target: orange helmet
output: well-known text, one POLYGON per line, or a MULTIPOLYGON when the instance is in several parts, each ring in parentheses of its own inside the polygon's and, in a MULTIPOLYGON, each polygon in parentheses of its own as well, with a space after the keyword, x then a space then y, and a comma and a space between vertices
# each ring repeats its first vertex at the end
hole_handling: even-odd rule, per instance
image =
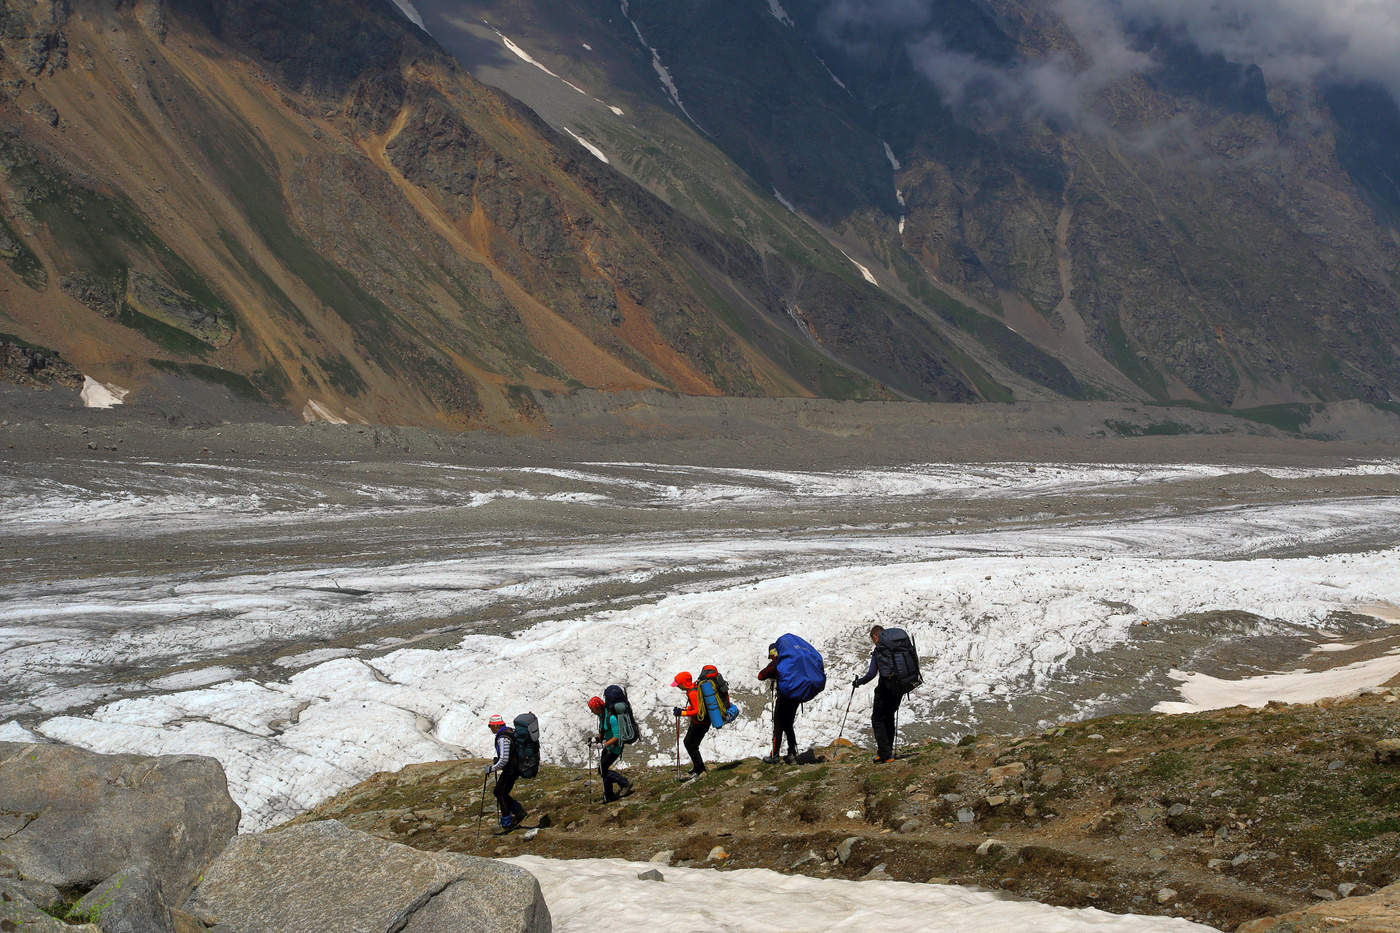
POLYGON ((673 681, 672 686, 687 690, 693 688, 693 682, 692 675, 687 671, 683 671, 678 673, 673 681))
POLYGON ((589 699, 588 704, 589 709, 595 713, 601 713, 605 706, 604 702, 600 697, 594 696, 589 699))

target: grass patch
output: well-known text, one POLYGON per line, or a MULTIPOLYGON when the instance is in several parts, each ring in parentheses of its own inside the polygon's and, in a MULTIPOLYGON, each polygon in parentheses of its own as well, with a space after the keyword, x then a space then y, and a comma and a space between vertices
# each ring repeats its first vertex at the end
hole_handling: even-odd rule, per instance
POLYGON ((214 351, 214 347, 180 329, 145 315, 124 305, 116 317, 117 322, 135 330, 162 348, 182 355, 203 357, 214 351))
POLYGON ((152 359, 148 361, 153 368, 170 374, 188 376, 228 389, 235 397, 254 402, 266 402, 265 397, 248 378, 240 374, 209 365, 197 363, 184 363, 158 359, 152 359))
POLYGON ((4 261, 26 286, 37 291, 45 289, 48 284, 48 275, 37 255, 33 252, 15 229, 0 214, 0 261, 4 261))

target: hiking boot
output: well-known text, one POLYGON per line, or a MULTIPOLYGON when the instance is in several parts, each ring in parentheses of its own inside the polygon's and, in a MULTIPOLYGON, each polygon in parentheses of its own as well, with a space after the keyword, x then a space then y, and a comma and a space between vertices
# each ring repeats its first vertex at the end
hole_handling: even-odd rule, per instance
POLYGON ((761 759, 762 763, 771 765, 779 763, 781 759, 776 755, 769 755, 761 759))
POLYGON ((797 760, 797 756, 795 752, 790 751, 785 755, 783 757, 783 762, 789 765, 795 764, 797 760))
POLYGON ((873 763, 887 763, 893 761, 893 756, 877 756, 873 759, 873 763))
POLYGON ((624 785, 619 791, 617 796, 620 798, 630 796, 634 789, 630 783, 624 785))

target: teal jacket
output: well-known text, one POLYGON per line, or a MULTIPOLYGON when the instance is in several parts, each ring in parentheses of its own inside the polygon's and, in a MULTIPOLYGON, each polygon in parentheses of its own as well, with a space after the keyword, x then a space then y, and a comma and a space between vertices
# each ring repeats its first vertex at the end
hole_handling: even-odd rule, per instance
POLYGON ((618 740, 609 745, 604 746, 621 757, 625 747, 621 740, 617 717, 615 713, 606 712, 599 715, 599 731, 605 744, 612 739, 618 740))

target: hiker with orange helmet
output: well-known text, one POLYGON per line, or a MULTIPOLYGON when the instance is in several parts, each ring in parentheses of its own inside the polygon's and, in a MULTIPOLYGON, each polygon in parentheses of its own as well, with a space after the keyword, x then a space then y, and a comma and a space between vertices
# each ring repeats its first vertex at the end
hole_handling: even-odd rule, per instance
POLYGON ((500 815, 500 825, 503 830, 508 830, 520 824, 526 816, 526 811, 520 803, 509 795, 520 773, 517 756, 513 754, 514 730, 507 726, 503 717, 497 714, 490 717, 488 727, 495 737, 495 761, 484 770, 486 775, 497 774, 497 781, 494 792, 500 815))
POLYGON ((632 793, 632 784, 627 778, 610 768, 623 756, 624 743, 617 713, 608 710, 602 697, 594 696, 588 702, 589 710, 599 717, 599 726, 596 741, 602 743, 598 769, 603 784, 604 802, 608 804, 632 793), (620 788, 614 792, 614 786, 620 788))
POLYGON ((691 720, 684 739, 684 745, 692 761, 692 767, 687 774, 695 778, 707 770, 700 752, 701 742, 710 729, 711 725, 698 689, 689 671, 678 672, 671 685, 686 692, 687 706, 683 709, 679 707, 673 707, 673 714, 676 718, 687 717, 691 720))

